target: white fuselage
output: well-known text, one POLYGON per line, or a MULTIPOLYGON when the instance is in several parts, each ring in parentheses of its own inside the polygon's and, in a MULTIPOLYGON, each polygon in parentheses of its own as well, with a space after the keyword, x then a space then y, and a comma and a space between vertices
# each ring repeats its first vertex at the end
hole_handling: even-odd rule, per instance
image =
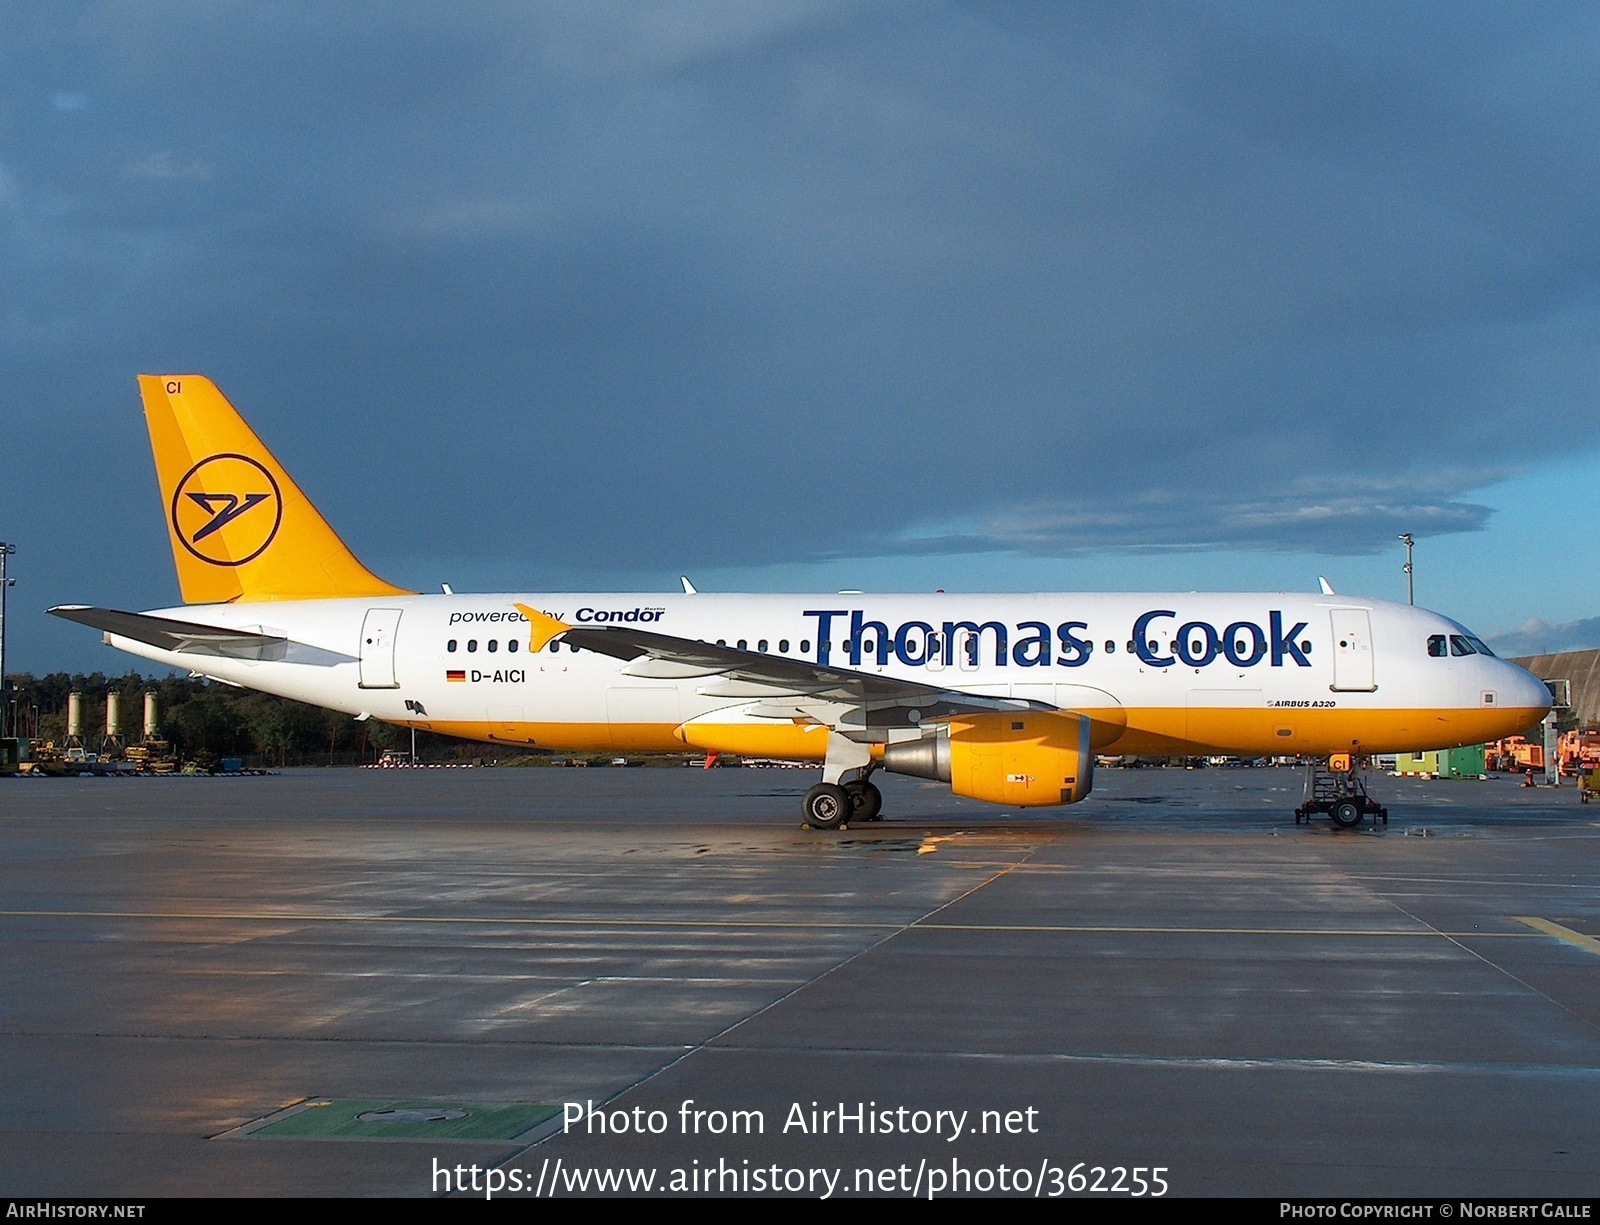
POLYGON ((635 624, 656 632, 987 696, 1026 699, 1063 709, 1113 715, 1121 734, 1095 747, 1102 752, 1379 752, 1473 743, 1523 729, 1541 716, 1549 700, 1544 686, 1523 669, 1483 653, 1452 653, 1451 642, 1469 636, 1463 626, 1426 610, 1366 599, 1296 594, 1091 594, 939 595, 734 595, 544 594, 427 595, 183 606, 152 615, 281 637, 293 643, 285 659, 249 659, 170 652, 108 633, 110 645, 157 662, 356 715, 492 741, 562 749, 768 748, 773 756, 820 758, 802 730, 751 717, 755 694, 702 678, 671 680, 630 674, 626 662, 557 642, 532 653, 519 602, 571 625, 635 624))

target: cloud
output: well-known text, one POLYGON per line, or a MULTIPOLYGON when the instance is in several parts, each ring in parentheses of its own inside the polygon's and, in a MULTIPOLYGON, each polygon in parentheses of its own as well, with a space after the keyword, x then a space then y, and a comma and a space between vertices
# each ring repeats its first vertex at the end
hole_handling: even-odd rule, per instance
POLYGON ((153 366, 211 372, 361 553, 463 557, 463 570, 526 554, 565 574, 639 572, 690 552, 703 567, 1002 550, 1030 558, 1160 550, 1298 550, 1350 555, 1391 547, 1396 533, 1469 533, 1485 524, 1495 457, 1530 439, 1600 437, 1600 152, 1600 16, 1580 8, 872 4, 449 5, 220 7, 201 0, 153 0, 13 25, 1 105, 0 270, 7 288, 0 352, 20 418, 59 421, 118 449, 39 460, 8 491, 24 506, 72 505, 37 519, 39 532, 139 521, 147 531, 109 563, 130 586, 171 587, 158 506, 123 464, 143 447, 130 375, 153 366), (68 80, 84 110, 41 105, 68 80))
POLYGON ((1553 625, 1537 618, 1531 619, 1515 630, 1487 636, 1486 641, 1502 657, 1519 657, 1600 648, 1600 616, 1553 625))
POLYGON ((206 162, 196 159, 183 160, 169 150, 149 154, 127 168, 128 177, 157 180, 208 182, 212 179, 213 167, 206 162))
MULTIPOLYGON (((1427 537, 1482 529, 1491 512, 1488 507, 1462 500, 1436 476, 1390 480, 1370 476, 1339 479, 1324 476, 1303 478, 1282 489, 1245 492, 1219 487, 1204 491, 1134 491, 1128 495, 1014 505, 961 522, 910 529, 890 543, 888 552, 941 553, 1010 551, 1027 556, 1065 557, 1097 552, 1165 552, 1208 549, 1242 549, 1339 555, 1370 554, 1391 546, 1400 531, 1427 537)), ((1465 488, 1491 483, 1480 475, 1465 488)))

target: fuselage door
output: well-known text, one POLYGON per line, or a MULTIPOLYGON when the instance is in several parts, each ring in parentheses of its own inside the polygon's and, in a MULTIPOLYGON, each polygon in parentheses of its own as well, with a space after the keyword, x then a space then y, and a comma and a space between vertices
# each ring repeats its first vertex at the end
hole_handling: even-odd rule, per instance
POLYGON ((367 611, 363 623, 359 653, 360 687, 364 689, 397 688, 398 684, 395 678, 395 645, 398 626, 402 613, 400 609, 374 608, 367 611))
POLYGON ((1376 689, 1369 613, 1367 609, 1330 609, 1333 638, 1333 690, 1370 692, 1376 689))

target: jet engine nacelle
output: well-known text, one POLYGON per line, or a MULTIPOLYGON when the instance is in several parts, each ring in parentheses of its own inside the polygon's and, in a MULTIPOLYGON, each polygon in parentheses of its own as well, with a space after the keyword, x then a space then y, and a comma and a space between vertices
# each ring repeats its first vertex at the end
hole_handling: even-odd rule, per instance
POLYGON ((1075 803, 1091 792, 1094 758, 1091 746, 1092 719, 1077 714, 1035 711, 1018 711, 959 717, 926 732, 917 740, 890 743, 884 748, 883 767, 892 772, 948 782, 957 795, 1010 806, 1043 806, 1075 803))

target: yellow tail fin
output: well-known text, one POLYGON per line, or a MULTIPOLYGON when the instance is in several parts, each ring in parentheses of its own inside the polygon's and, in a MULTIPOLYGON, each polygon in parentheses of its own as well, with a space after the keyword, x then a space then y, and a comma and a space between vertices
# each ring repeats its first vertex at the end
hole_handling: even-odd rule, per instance
POLYGON ((409 593, 376 577, 360 564, 210 379, 194 375, 140 375, 139 382, 183 601, 193 603, 400 595, 409 593))

